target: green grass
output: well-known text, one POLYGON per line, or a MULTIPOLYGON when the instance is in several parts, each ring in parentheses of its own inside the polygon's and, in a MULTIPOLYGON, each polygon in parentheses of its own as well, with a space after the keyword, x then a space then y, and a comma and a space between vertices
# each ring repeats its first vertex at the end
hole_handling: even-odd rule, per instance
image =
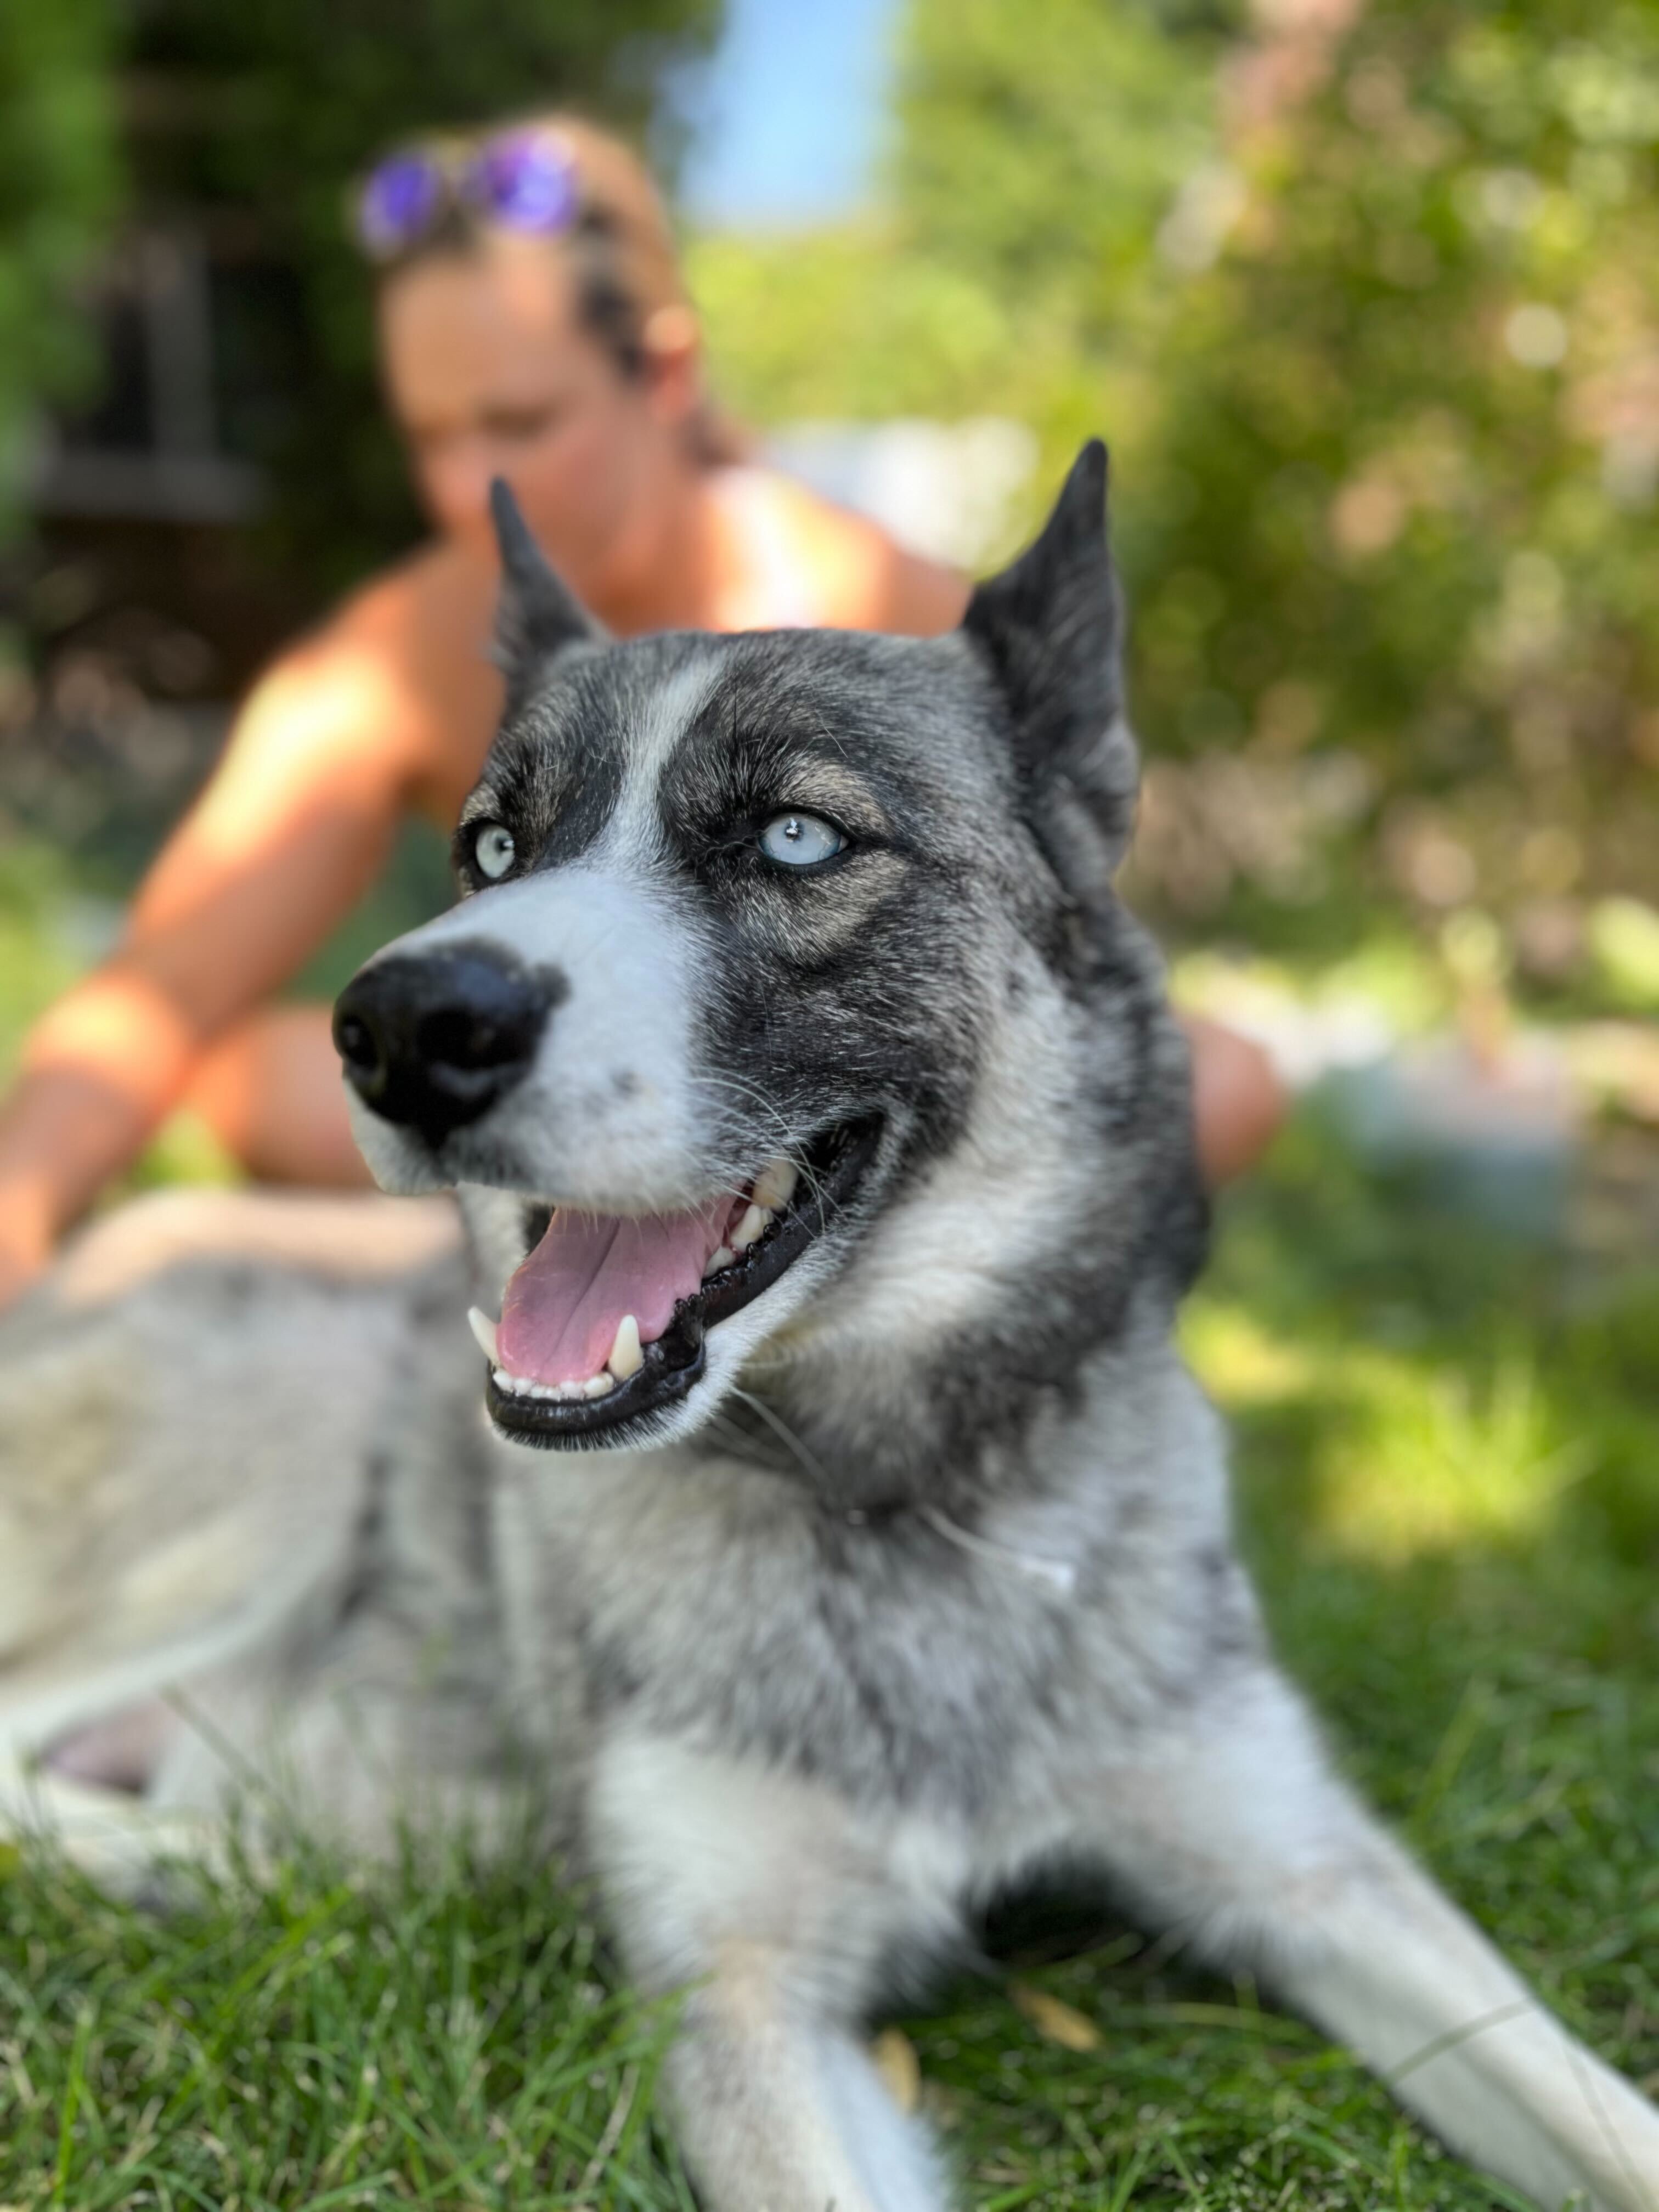
POLYGON ((192 1882, 185 1904, 165 1922, 111 1905, 49 1858, 15 1860, 5 1892, 3 1968, 4 2190, 20 2205, 202 2207, 576 2203, 603 2173, 609 2203, 690 2205, 651 2120, 652 2091, 670 2021, 611 1991, 596 1966, 594 1934, 575 1904, 533 1872, 477 1866, 458 1853, 444 1872, 366 1882, 319 1863, 290 1868, 275 1882, 192 1882))

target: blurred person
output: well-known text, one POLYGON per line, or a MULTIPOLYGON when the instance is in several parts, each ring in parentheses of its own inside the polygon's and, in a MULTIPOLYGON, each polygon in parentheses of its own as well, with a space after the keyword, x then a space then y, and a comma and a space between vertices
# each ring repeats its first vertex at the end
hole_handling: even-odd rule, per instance
MULTIPOLYGON (((489 652, 498 573, 487 507, 490 478, 505 477, 555 566, 612 633, 821 625, 933 635, 959 621, 969 588, 959 574, 902 549, 875 526, 754 463, 704 392, 697 331, 662 203, 645 170, 621 142, 574 118, 556 115, 472 136, 434 139, 388 156, 368 177, 357 207, 359 237, 375 272, 377 336, 384 388, 433 528, 432 539, 363 586, 259 678, 235 719, 222 763, 141 885, 117 951, 37 1024, 0 1122, 0 1301, 45 1265, 58 1237, 179 1103, 193 1108, 256 1179, 337 1189, 366 1186, 323 1006, 268 1004, 354 906, 386 860, 404 814, 419 810, 447 831, 483 763, 502 701, 489 652)), ((1238 1173, 1262 1149, 1282 1111, 1275 1079, 1256 1048, 1212 1024, 1192 1021, 1200 1154, 1212 1182, 1238 1173)))

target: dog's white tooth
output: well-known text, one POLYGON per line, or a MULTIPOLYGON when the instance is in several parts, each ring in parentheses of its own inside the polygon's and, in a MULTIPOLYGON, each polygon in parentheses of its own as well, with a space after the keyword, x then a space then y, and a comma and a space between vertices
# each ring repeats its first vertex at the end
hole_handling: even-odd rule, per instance
POLYGON ((619 1323, 607 1363, 610 1371, 617 1381, 625 1381, 640 1370, 643 1364, 643 1355, 637 1320, 632 1314, 624 1316, 619 1323))
POLYGON ((789 1204, 799 1182, 799 1171, 793 1162, 781 1157, 770 1162, 755 1182, 751 1194, 753 1204, 762 1209, 777 1211, 789 1204))
POLYGON ((476 1305, 468 1310, 467 1321, 472 1334, 493 1367, 498 1361, 497 1340, 497 1324, 476 1305))
POLYGON ((588 1379, 583 1386, 584 1396, 590 1398, 595 1398, 606 1395, 617 1386, 617 1377, 607 1370, 602 1370, 599 1374, 588 1379))
POLYGON ((735 1250, 741 1251, 757 1241, 769 1225, 773 1218, 772 1211, 751 1202, 730 1238, 735 1250))
POLYGON ((723 1245, 716 1249, 710 1256, 703 1270, 702 1279, 707 1280, 733 1264, 736 1255, 730 1248, 723 1245))

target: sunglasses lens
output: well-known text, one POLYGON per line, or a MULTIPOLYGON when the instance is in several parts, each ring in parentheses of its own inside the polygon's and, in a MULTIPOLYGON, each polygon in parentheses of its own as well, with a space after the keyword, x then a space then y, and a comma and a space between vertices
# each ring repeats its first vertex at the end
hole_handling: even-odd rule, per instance
POLYGON ((432 224, 439 210, 444 183, 438 164, 428 155, 413 152, 392 155, 373 172, 364 185, 358 207, 358 233, 363 249, 373 258, 383 258, 400 252, 432 224))
POLYGON ((578 197, 574 164, 556 139, 545 132, 501 133, 483 145, 465 181, 468 192, 503 228, 531 232, 555 232, 567 228, 577 214, 578 197))

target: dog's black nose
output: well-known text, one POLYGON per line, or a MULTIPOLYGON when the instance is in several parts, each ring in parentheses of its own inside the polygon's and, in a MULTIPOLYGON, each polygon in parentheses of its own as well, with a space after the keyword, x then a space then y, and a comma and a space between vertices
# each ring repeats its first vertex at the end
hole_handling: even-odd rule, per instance
POLYGON ((556 976, 526 970, 483 946, 462 945, 424 954, 377 961, 359 973, 336 1001, 332 1033, 348 1080, 370 1109, 390 1122, 414 1127, 434 1144, 482 1115, 527 1073, 549 1013, 561 994, 556 976))

